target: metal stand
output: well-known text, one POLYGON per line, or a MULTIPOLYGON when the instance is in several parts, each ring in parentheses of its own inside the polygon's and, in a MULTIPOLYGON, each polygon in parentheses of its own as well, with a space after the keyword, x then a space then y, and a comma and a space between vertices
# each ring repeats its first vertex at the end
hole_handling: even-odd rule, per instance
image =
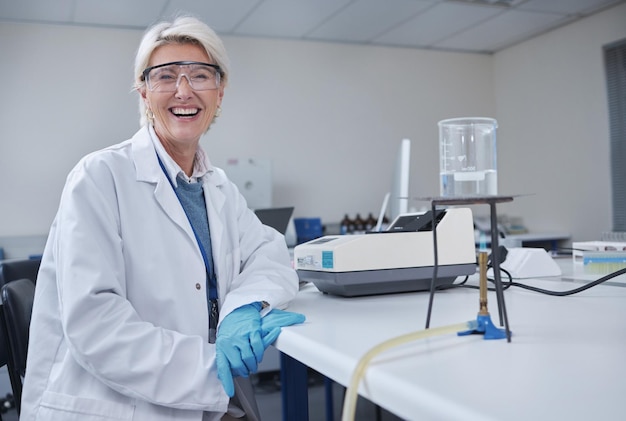
MULTIPOLYGON (((497 220, 496 203, 509 202, 513 200, 513 196, 495 196, 488 196, 449 197, 428 198, 423 199, 431 202, 432 213, 433 217, 433 233, 434 261, 433 274, 431 282, 428 309, 426 323, 426 329, 429 328, 435 289, 438 272, 438 257, 437 232, 434 219, 437 206, 443 206, 447 205, 451 206, 481 204, 488 204, 490 208, 491 232, 491 239, 492 257, 497 253, 499 236, 497 225, 497 220)), ((498 258, 492 258, 492 264, 494 275, 500 325, 504 325, 508 343, 511 341, 511 333, 509 326, 504 297, 500 273, 500 263, 498 258)))

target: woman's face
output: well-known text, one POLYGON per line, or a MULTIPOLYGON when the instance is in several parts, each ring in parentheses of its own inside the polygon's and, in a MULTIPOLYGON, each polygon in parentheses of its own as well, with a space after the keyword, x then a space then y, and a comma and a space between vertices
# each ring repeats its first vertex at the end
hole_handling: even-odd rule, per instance
MULTIPOLYGON (((223 90, 221 86, 216 89, 195 91, 190 85, 187 77, 181 77, 179 85, 174 92, 154 92, 145 87, 140 91, 146 106, 154 115, 154 128, 161 141, 167 146, 177 147, 196 146, 201 136, 206 132, 214 117, 217 108, 221 103, 223 95, 223 90)), ((192 44, 167 44, 154 50, 149 62, 150 66, 179 61, 192 61, 206 63, 213 63, 202 47, 192 44)))

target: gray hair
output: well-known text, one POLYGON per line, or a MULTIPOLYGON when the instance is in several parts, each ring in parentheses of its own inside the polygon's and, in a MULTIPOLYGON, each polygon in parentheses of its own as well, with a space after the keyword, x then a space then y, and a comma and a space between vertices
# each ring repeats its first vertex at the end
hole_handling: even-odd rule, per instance
MULTIPOLYGON (((221 69, 221 86, 225 87, 228 81, 229 67, 229 60, 223 42, 211 28, 203 22, 193 16, 180 16, 171 21, 166 21, 155 24, 146 31, 137 50, 134 68, 134 88, 138 90, 144 88, 143 71, 147 67, 153 53, 158 47, 169 44, 194 44, 203 47, 209 56, 221 69)), ((147 125, 146 108, 145 103, 140 95, 139 100, 140 126, 147 125)))

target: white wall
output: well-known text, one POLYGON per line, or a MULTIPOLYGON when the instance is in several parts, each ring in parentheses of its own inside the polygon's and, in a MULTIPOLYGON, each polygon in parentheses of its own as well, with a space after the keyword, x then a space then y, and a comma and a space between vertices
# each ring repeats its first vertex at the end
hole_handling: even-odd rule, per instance
MULTIPOLYGON (((222 116, 202 142, 215 164, 222 165, 230 157, 271 158, 273 165, 275 205, 296 205, 295 216, 319 216, 328 222, 337 222, 346 214, 377 212, 391 183, 392 167, 402 137, 413 139, 414 193, 421 195, 438 193, 438 119, 462 115, 495 115, 491 56, 434 52, 420 50, 243 38, 224 38, 232 63, 232 76, 224 98, 222 116)), ((138 126, 137 95, 130 92, 134 52, 142 33, 138 31, 0 23, 0 57, 12 66, 0 65, 0 80, 12 82, 0 101, 0 180, 0 197, 7 198, 0 212, 0 236, 46 233, 54 215, 66 174, 83 154, 130 137, 138 126)))
MULTIPOLYGON (((325 222, 336 222, 345 214, 376 212, 389 185, 398 142, 404 137, 413 139, 413 194, 418 196, 438 194, 438 120, 458 116, 485 116, 498 118, 499 187, 501 193, 535 193, 500 206, 499 213, 522 216, 532 231, 571 231, 574 240, 597 239, 602 231, 611 230, 608 143, 608 119, 601 46, 626 37, 626 5, 622 5, 508 49, 493 56, 365 46, 229 37, 224 39, 232 61, 231 83, 226 92, 222 116, 202 142, 215 164, 222 165, 230 157, 271 158, 273 163, 275 205, 296 205, 296 216, 321 216, 325 222)), ((0 80, 7 81, 0 104, 0 236, 45 234, 53 218, 67 172, 83 154, 130 137, 138 127, 137 96, 131 92, 133 54, 141 36, 140 31, 8 23, 0 23, 0 80)))
POLYGON ((80 157, 93 150, 126 139, 138 127, 136 97, 129 93, 132 83, 132 58, 141 34, 134 31, 114 30, 107 31, 79 28, 21 24, 0 23, 0 79, 3 83, 0 107, 0 236, 34 235, 47 233, 55 213, 66 175, 80 157))
POLYGON ((626 3, 503 51, 494 56, 494 67, 497 117, 500 127, 498 134, 499 181, 502 192, 521 193, 532 193, 532 196, 516 199, 513 203, 501 206, 502 212, 523 216, 528 226, 537 231, 564 231, 572 233, 574 241, 597 240, 602 232, 612 230, 609 130, 608 107, 603 52, 603 46, 626 37, 626 3))

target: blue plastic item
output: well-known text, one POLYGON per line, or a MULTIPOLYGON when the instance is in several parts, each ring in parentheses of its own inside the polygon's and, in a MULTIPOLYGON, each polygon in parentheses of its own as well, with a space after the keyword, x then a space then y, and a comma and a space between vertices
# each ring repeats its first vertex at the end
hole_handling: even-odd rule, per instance
POLYGON ((495 326, 492 321, 489 314, 485 315, 478 314, 477 318, 477 322, 478 326, 474 329, 469 330, 456 333, 459 336, 463 336, 473 334, 483 334, 485 339, 507 339, 506 331, 495 326))
POLYGON ((320 218, 294 218, 294 223, 296 231, 297 240, 298 244, 299 244, 321 237, 323 232, 321 220, 320 218))
POLYGON ((303 314, 276 309, 272 309, 269 313, 262 318, 261 327, 265 342, 265 336, 275 329, 302 323, 304 322, 306 318, 303 314))
POLYGON ((240 376, 246 377, 250 374, 257 371, 258 364, 262 359, 265 348, 262 337, 261 328, 261 319, 259 311, 261 307, 261 303, 253 303, 239 307, 226 316, 219 326, 216 342, 216 360, 218 372, 218 377, 222 383, 227 394, 232 397, 234 393, 233 377, 240 376))

